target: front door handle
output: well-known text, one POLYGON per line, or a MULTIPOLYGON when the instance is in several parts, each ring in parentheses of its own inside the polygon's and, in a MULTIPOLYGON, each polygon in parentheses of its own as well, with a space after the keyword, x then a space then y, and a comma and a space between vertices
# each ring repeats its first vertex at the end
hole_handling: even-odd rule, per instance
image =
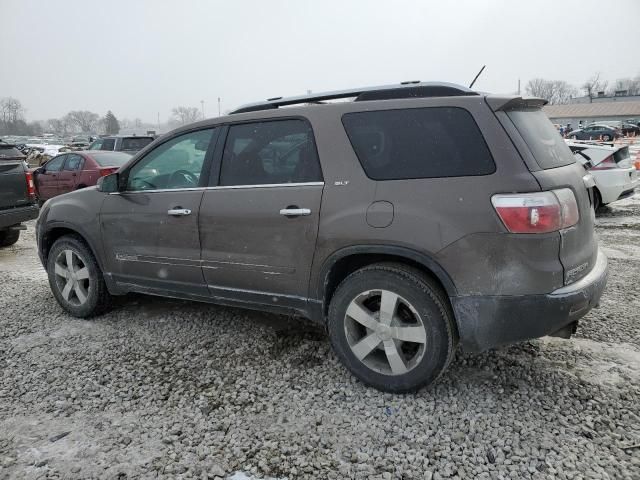
POLYGON ((175 209, 171 209, 167 211, 168 215, 175 216, 186 216, 191 214, 191 210, 190 209, 176 208, 175 209))
POLYGON ((311 214, 311 210, 307 208, 287 207, 289 208, 281 209, 279 213, 284 216, 289 217, 303 216, 307 216, 311 214))

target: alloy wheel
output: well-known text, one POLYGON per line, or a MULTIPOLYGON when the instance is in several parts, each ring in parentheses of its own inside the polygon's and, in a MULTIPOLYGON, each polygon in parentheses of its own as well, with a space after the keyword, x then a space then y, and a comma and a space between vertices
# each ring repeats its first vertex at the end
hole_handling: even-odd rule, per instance
POLYGON ((54 264, 55 282, 64 300, 70 304, 76 306, 82 306, 87 300, 91 283, 89 271, 85 262, 77 253, 69 249, 65 249, 60 252, 57 257, 54 264))
POLYGON ((395 376, 405 374, 417 366, 424 356, 427 338, 424 324, 416 310, 406 299, 388 290, 371 290, 362 293, 351 301, 346 311, 344 325, 347 342, 354 356, 367 367, 379 373, 395 376))

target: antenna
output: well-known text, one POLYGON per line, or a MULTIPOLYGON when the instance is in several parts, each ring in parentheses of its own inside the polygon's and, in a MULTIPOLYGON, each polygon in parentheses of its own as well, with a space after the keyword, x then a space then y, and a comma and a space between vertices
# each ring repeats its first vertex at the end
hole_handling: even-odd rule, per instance
POLYGON ((469 86, 469 88, 472 88, 478 78, 484 70, 486 66, 487 65, 483 65, 482 67, 469 86))

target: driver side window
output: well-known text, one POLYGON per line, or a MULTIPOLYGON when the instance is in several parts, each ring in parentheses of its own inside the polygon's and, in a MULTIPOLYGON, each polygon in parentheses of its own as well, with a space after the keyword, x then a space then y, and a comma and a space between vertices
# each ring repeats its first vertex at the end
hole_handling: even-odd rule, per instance
POLYGON ((198 187, 206 153, 210 144, 215 141, 218 131, 217 129, 209 129, 186 133, 174 138, 160 145, 151 151, 140 161, 129 170, 127 182, 127 191, 136 191, 189 188, 198 187))
POLYGON ((44 170, 47 172, 56 172, 61 170, 65 159, 66 159, 67 155, 62 155, 57 157, 56 157, 47 162, 44 166, 44 170))

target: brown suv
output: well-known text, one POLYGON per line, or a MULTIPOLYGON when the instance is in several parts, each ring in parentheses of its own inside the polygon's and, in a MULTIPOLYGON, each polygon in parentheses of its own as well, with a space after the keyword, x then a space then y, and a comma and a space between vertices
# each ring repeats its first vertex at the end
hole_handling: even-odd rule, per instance
POLYGON ((46 201, 36 230, 41 260, 48 272, 51 288, 60 305, 74 316, 87 317, 104 311, 110 304, 110 296, 136 292, 302 315, 326 325, 336 354, 359 379, 379 389, 397 392, 413 390, 432 382, 445 370, 458 343, 471 352, 550 334, 569 336, 579 320, 598 302, 607 278, 607 260, 596 244, 590 179, 541 110, 544 100, 480 94, 452 84, 413 83, 291 98, 278 98, 244 107, 230 115, 185 126, 153 142, 115 173, 101 179, 98 185, 46 201))

